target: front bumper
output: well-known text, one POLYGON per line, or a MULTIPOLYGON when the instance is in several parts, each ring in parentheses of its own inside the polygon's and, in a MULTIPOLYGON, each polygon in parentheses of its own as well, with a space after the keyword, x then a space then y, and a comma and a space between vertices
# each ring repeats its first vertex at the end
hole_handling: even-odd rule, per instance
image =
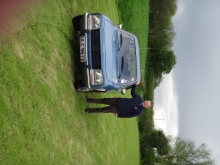
POLYGON ((90 80, 89 64, 88 57, 88 13, 85 13, 83 16, 81 23, 81 27, 80 36, 84 36, 85 38, 85 57, 86 61, 84 62, 82 62, 83 78, 84 86, 89 90, 91 89, 90 80))

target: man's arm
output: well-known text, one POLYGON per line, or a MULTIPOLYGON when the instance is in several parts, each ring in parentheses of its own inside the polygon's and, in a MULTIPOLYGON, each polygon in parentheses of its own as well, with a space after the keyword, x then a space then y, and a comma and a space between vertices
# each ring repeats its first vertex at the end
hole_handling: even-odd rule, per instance
POLYGON ((137 84, 132 85, 131 94, 131 95, 134 99, 135 95, 137 95, 136 92, 136 85, 139 85, 139 82, 135 83, 137 84))
POLYGON ((117 114, 116 118, 117 117, 122 118, 129 118, 138 116, 142 113, 139 112, 138 113, 134 113, 124 114, 117 114))

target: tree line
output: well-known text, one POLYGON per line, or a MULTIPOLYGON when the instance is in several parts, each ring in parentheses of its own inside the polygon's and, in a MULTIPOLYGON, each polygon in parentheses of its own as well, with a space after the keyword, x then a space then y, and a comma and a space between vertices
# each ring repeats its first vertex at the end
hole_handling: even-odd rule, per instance
POLYGON ((150 70, 154 76, 155 82, 155 87, 158 86, 162 79, 164 73, 165 74, 169 74, 172 69, 176 63, 176 56, 173 50, 172 51, 173 40, 175 36, 175 34, 172 21, 172 16, 176 13, 177 7, 176 0, 163 0, 163 2, 159 2, 158 0, 151 0, 150 3, 149 21, 148 48, 149 49, 148 56, 148 70, 150 70))
MULTIPOLYGON (((146 82, 147 93, 144 93, 144 98, 148 99, 153 100, 153 93, 155 88, 159 85, 163 78, 163 74, 168 74, 176 64, 176 56, 172 50, 173 40, 175 36, 174 28, 173 27, 172 18, 176 12, 177 8, 176 0, 165 0, 161 1, 157 0, 150 0, 149 15, 148 39, 148 46, 147 63, 146 82)), ((153 122, 153 110, 150 111, 145 111, 139 118, 140 144, 140 149, 142 157, 142 162, 145 158, 146 152, 147 154, 152 153, 151 149, 147 140, 149 135, 152 131, 154 126, 153 127, 154 120, 153 122), (151 124, 149 127, 149 122, 151 124), (152 118, 151 120, 148 118, 152 118)))

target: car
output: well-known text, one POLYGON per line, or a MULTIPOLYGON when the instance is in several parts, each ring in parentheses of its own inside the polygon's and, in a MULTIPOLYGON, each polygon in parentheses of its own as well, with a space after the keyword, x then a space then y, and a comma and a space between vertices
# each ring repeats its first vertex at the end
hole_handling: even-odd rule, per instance
POLYGON ((79 43, 80 55, 79 53, 80 62, 82 65, 82 82, 76 86, 76 91, 81 92, 97 92, 118 91, 124 94, 126 89, 130 89, 133 84, 140 82, 140 58, 138 41, 137 37, 133 34, 127 31, 122 29, 122 25, 120 24, 116 26, 113 23, 108 17, 103 14, 99 13, 93 13, 89 14, 86 12, 85 14, 74 17, 72 21, 74 28, 79 34, 79 43))

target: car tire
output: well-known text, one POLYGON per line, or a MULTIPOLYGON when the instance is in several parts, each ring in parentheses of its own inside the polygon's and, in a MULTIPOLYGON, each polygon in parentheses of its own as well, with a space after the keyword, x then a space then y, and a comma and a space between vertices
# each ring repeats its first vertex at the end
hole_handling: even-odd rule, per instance
POLYGON ((84 86, 84 85, 82 80, 78 80, 74 82, 74 86, 77 92, 91 92, 91 90, 84 86))
POLYGON ((81 92, 86 93, 93 92, 102 93, 107 92, 107 91, 103 89, 99 89, 93 90, 94 89, 89 89, 86 87, 84 85, 82 80, 78 80, 74 82, 74 86, 77 92, 81 92))
POLYGON ((76 90, 77 92, 81 92, 85 93, 92 92, 91 90, 86 87, 80 86, 82 87, 77 87, 76 90))
POLYGON ((108 91, 102 89, 98 89, 93 92, 95 92, 100 93, 104 93, 108 91))
POLYGON ((84 15, 81 15, 77 16, 72 19, 72 23, 74 27, 75 31, 80 31, 80 22, 83 16, 84 15))

